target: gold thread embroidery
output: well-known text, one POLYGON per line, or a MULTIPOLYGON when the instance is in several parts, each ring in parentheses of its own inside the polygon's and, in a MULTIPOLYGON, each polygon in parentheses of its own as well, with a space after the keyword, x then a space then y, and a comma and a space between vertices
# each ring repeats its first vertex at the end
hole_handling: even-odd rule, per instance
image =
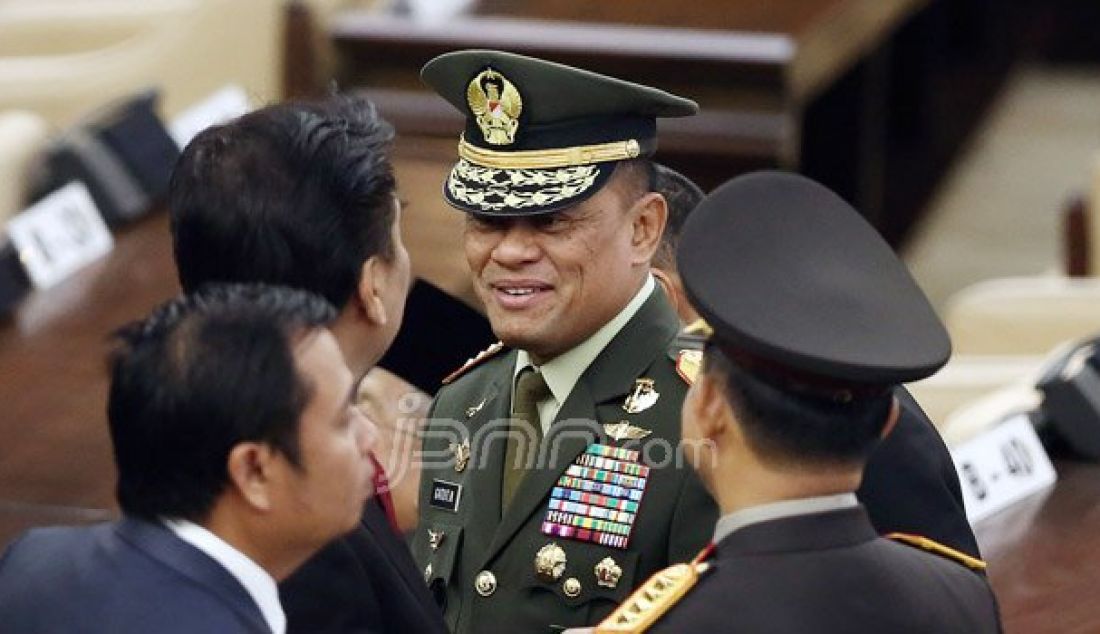
POLYGON ((447 184, 448 191, 455 200, 488 211, 499 211, 505 209, 521 209, 551 205, 574 197, 588 190, 594 184, 600 169, 593 165, 576 166, 551 170, 506 170, 482 167, 460 159, 449 176, 447 184), (529 192, 518 188, 536 188, 529 192), (467 183, 475 184, 476 188, 468 186, 467 183))

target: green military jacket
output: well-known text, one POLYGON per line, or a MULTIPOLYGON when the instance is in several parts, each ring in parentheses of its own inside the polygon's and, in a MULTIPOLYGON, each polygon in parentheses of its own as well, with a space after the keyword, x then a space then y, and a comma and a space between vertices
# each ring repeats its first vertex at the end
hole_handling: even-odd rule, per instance
POLYGON ((558 631, 562 628, 597 623, 653 573, 673 563, 690 559, 709 541, 718 510, 679 449, 681 405, 688 386, 676 369, 676 357, 668 351, 680 323, 660 288, 656 289, 632 318, 584 372, 539 446, 550 456, 526 474, 505 514, 501 510, 501 484, 507 424, 493 425, 508 419, 516 351, 498 352, 444 387, 434 400, 424 445, 424 465, 420 497, 420 524, 413 538, 412 550, 430 588, 443 604, 448 625, 455 633, 509 631, 529 633, 558 631), (593 451, 615 451, 618 446, 638 451, 637 461, 649 467, 625 547, 545 533, 554 489, 560 498, 565 472, 593 451), (651 433, 641 441, 591 434, 605 423, 622 423, 651 433), (623 404, 635 389, 637 379, 652 379, 652 391, 641 412, 627 413, 623 404), (540 551, 544 555, 541 567, 535 564, 540 551))

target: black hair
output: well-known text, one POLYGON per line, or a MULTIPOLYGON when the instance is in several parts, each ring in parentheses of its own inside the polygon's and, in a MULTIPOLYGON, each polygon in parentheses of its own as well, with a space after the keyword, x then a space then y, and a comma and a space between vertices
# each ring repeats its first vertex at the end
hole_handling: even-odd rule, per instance
POLYGON ((659 249, 654 257, 653 265, 666 270, 676 271, 676 261, 675 256, 678 246, 680 234, 685 221, 691 212, 702 200, 705 196, 701 188, 686 176, 664 165, 655 164, 655 190, 664 196, 668 207, 668 218, 659 249))
POLYGON ((326 325, 337 312, 324 298, 302 291, 263 285, 207 285, 195 293, 175 298, 153 311, 146 319, 122 327, 114 336, 117 346, 108 360, 111 375, 107 411, 118 475, 117 498, 124 513, 149 519, 169 517, 203 521, 228 482, 227 461, 231 449, 240 442, 255 441, 269 444, 299 466, 298 428, 300 416, 313 388, 304 382, 296 367, 292 346, 304 332, 326 325))
POLYGON ((792 388, 780 380, 749 371, 729 359, 716 345, 707 344, 705 356, 705 371, 721 378, 729 404, 754 452, 764 460, 777 465, 807 464, 821 466, 833 466, 862 464, 877 444, 889 415, 892 402, 892 391, 888 385, 855 398, 833 398, 792 388))
POLYGON ((621 189, 628 197, 628 202, 633 202, 633 199, 639 198, 650 192, 655 191, 655 174, 653 161, 648 158, 641 157, 621 161, 616 164, 615 171, 612 177, 621 189))
POLYGON ((300 288, 320 294, 335 306, 343 308, 356 291, 364 261, 376 254, 388 259, 395 253, 391 232, 395 211, 395 180, 389 157, 394 131, 368 100, 360 97, 334 96, 317 102, 291 102, 270 106, 200 133, 184 150, 172 175, 169 203, 174 250, 181 285, 186 292, 210 282, 262 282, 300 288))

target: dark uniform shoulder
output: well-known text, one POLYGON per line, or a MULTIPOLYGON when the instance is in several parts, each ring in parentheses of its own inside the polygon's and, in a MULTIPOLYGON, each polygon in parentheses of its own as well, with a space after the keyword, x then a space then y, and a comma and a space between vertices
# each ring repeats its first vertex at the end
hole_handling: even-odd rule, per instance
POLYGON ((960 564, 972 570, 979 571, 985 571, 987 564, 981 560, 939 543, 934 540, 921 536, 896 532, 885 535, 887 539, 932 553, 960 564))
POLYGON ((447 376, 442 381, 442 385, 448 385, 474 368, 489 360, 506 348, 503 343, 498 341, 479 353, 474 357, 467 360, 464 364, 447 376))

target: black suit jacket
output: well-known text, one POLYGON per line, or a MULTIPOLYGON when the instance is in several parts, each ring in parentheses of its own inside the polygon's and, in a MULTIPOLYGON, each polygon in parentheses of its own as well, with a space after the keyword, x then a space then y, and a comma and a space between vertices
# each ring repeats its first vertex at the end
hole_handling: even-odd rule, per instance
POLYGON ((380 503, 373 497, 367 504, 359 527, 348 535, 335 541, 317 554, 280 585, 280 597, 288 619, 288 634, 325 633, 447 633, 440 608, 431 597, 403 539, 392 529, 380 503))
POLYGON ((270 634, 270 630, 250 595, 230 573, 208 555, 180 539, 162 525, 135 519, 124 519, 120 522, 89 527, 57 527, 32 530, 11 545, 0 561, 0 631, 23 634, 149 634, 191 634, 204 631, 231 634, 270 634))
POLYGON ((710 632, 767 632, 771 634, 803 633, 982 634, 1001 631, 995 600, 985 578, 957 562, 879 537, 861 507, 761 522, 735 531, 720 542, 714 558, 696 586, 648 631, 656 633, 710 632))
POLYGON ((867 509, 873 525, 882 533, 895 532, 913 533, 933 539, 972 556, 980 558, 979 548, 965 514, 959 480, 950 455, 941 437, 919 405, 905 389, 899 387, 894 391, 901 405, 899 420, 894 430, 872 453, 865 468, 863 481, 857 492, 858 498, 867 509))

